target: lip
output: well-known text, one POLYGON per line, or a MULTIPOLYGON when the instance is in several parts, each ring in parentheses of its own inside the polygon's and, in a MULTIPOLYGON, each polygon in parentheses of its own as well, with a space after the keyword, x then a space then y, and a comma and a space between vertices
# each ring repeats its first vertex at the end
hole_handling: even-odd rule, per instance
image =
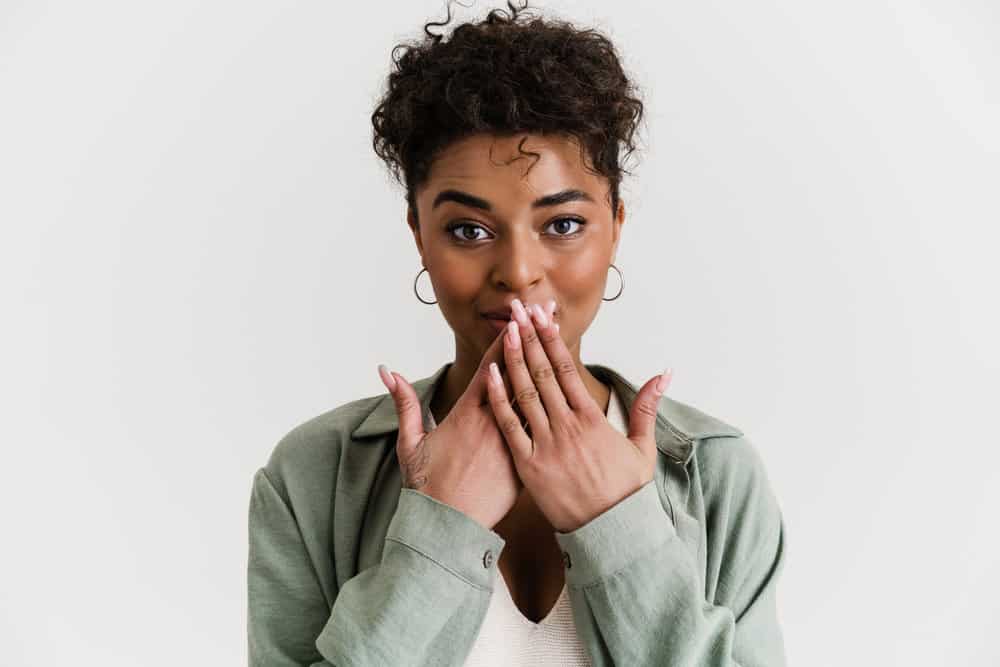
POLYGON ((508 325, 509 320, 496 317, 490 317, 482 316, 481 319, 495 331, 499 332, 505 329, 508 325))
MULTIPOLYGON (((487 318, 496 318, 508 320, 512 319, 512 306, 513 300, 497 308, 479 312, 481 316, 487 318)), ((531 301, 530 303, 537 303, 545 309, 545 304, 552 299, 545 299, 542 301, 531 301)), ((557 305, 553 313, 553 318, 560 310, 557 305)), ((529 303, 522 300, 523 304, 529 303)))
MULTIPOLYGON (((503 330, 512 318, 512 308, 508 305, 506 308, 502 308, 481 312, 480 317, 496 331, 503 330)), ((560 309, 557 307, 552 314, 552 321, 556 321, 560 314, 560 309)))
POLYGON ((512 318, 512 307, 508 305, 508 306, 481 312, 480 315, 486 318, 495 318, 508 320, 512 318))

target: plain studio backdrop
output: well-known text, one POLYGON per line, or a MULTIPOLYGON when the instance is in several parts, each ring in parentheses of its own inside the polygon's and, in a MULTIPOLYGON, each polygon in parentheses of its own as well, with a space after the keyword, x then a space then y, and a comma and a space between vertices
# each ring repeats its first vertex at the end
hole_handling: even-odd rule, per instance
MULTIPOLYGON (((415 380, 452 359, 453 337, 437 307, 418 303, 411 288, 420 260, 405 223, 403 195, 372 152, 370 115, 398 41, 421 35, 424 21, 444 18, 444 2, 7 2, 0 3, 0 286, 3 308, 0 628, 3 665, 245 665, 247 514, 252 475, 291 427, 345 402, 384 392, 375 368, 381 362, 415 380)), ((676 368, 670 395, 744 430, 762 454, 787 522, 787 561, 778 595, 792 665, 998 665, 1000 457, 997 430, 1000 132, 1000 19, 990 2, 640 2, 539 3, 539 8, 607 31, 643 92, 648 114, 640 152, 623 190, 628 213, 617 261, 626 279, 622 298, 604 304, 583 342, 583 361, 612 364, 639 385, 668 364, 676 368)), ((502 4, 479 2, 456 16, 473 19, 502 4)))

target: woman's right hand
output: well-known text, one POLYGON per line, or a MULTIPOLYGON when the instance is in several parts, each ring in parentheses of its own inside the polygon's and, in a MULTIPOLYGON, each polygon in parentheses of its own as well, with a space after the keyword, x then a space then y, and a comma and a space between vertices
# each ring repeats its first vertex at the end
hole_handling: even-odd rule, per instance
MULTIPOLYGON (((399 424, 396 451, 405 487, 415 489, 466 514, 491 530, 511 510, 523 487, 507 444, 497 425, 489 401, 488 384, 491 361, 503 368, 503 346, 504 332, 500 332, 486 351, 471 382, 441 423, 429 433, 424 432, 420 401, 413 387, 396 372, 389 373, 380 365, 379 372, 395 403, 399 424)), ((511 386, 504 370, 502 376, 509 395, 511 386)))

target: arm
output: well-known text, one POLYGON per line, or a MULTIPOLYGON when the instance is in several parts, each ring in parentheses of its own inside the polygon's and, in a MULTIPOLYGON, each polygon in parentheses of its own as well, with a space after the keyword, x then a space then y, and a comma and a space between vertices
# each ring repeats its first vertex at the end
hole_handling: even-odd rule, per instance
POLYGON ((580 632, 602 649, 594 665, 692 665, 718 667, 782 667, 786 664, 783 640, 776 613, 776 583, 784 561, 784 527, 781 514, 756 453, 745 439, 726 438, 730 443, 713 446, 730 456, 720 457, 718 467, 708 466, 707 475, 718 482, 710 488, 715 497, 705 497, 714 521, 723 518, 709 528, 710 551, 714 541, 722 559, 713 601, 707 601, 695 558, 678 535, 652 481, 586 525, 568 534, 556 533, 556 538, 571 560, 566 581, 575 595, 574 614, 580 632))
POLYGON ((351 667, 450 664, 463 648, 468 649, 488 604, 503 539, 463 513, 420 492, 406 488, 401 489, 399 504, 390 522, 380 563, 356 574, 339 589, 331 607, 325 599, 292 512, 263 469, 255 475, 249 515, 250 549, 248 572, 249 612, 248 616, 249 660, 251 667, 351 667), (494 557, 484 568, 483 554, 490 549, 494 557))

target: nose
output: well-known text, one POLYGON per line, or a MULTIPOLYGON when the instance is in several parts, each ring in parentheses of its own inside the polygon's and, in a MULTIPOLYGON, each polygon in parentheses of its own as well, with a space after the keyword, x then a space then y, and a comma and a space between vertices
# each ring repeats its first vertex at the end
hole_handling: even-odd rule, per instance
POLYGON ((544 276, 544 251, 541 240, 532 237, 533 232, 512 235, 499 245, 492 273, 494 284, 503 289, 520 294, 527 294, 544 276))

